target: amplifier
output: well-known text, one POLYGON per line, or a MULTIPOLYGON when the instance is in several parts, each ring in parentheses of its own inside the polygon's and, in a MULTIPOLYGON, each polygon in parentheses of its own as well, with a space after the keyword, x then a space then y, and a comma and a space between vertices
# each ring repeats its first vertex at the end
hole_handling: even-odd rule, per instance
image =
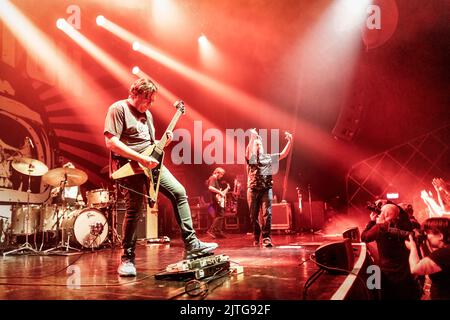
POLYGON ((292 222, 291 205, 288 203, 274 203, 276 204, 272 204, 272 224, 271 229, 274 230, 291 230, 292 226, 292 222))

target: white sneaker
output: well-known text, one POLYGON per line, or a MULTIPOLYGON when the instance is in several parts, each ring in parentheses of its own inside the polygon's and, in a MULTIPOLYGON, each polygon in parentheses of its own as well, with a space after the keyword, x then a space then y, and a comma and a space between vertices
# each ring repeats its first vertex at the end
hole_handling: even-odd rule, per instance
POLYGON ((133 262, 129 261, 124 261, 123 263, 122 261, 117 270, 119 275, 125 277, 133 277, 137 275, 136 268, 133 262))

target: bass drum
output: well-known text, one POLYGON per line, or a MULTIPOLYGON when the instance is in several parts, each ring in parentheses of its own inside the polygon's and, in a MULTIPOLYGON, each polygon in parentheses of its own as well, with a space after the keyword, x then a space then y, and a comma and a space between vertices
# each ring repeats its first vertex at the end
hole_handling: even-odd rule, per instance
POLYGON ((97 248, 107 239, 109 227, 106 217, 98 210, 93 208, 88 208, 86 209, 72 211, 70 218, 65 220, 62 224, 64 236, 65 240, 69 234, 69 239, 71 245, 76 246, 80 245, 85 248, 97 248))

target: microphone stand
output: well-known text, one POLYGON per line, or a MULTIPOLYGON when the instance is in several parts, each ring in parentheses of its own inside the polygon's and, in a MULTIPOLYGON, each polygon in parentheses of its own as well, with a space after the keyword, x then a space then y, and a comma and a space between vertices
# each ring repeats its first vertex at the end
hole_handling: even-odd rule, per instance
POLYGON ((314 235, 313 219, 312 202, 311 191, 311 187, 309 183, 308 186, 308 194, 309 200, 308 198, 309 203, 310 219, 310 232, 314 235))

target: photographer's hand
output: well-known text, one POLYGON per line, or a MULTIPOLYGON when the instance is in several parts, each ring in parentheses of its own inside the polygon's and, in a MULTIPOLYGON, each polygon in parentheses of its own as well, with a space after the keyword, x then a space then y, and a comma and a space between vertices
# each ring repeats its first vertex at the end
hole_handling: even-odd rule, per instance
POLYGON ((378 216, 378 214, 374 212, 371 212, 370 215, 370 220, 372 221, 376 221, 376 220, 378 216))
POLYGON ((413 237, 411 233, 409 236, 409 240, 405 240, 404 242, 407 249, 410 250, 417 251, 417 247, 413 237))

